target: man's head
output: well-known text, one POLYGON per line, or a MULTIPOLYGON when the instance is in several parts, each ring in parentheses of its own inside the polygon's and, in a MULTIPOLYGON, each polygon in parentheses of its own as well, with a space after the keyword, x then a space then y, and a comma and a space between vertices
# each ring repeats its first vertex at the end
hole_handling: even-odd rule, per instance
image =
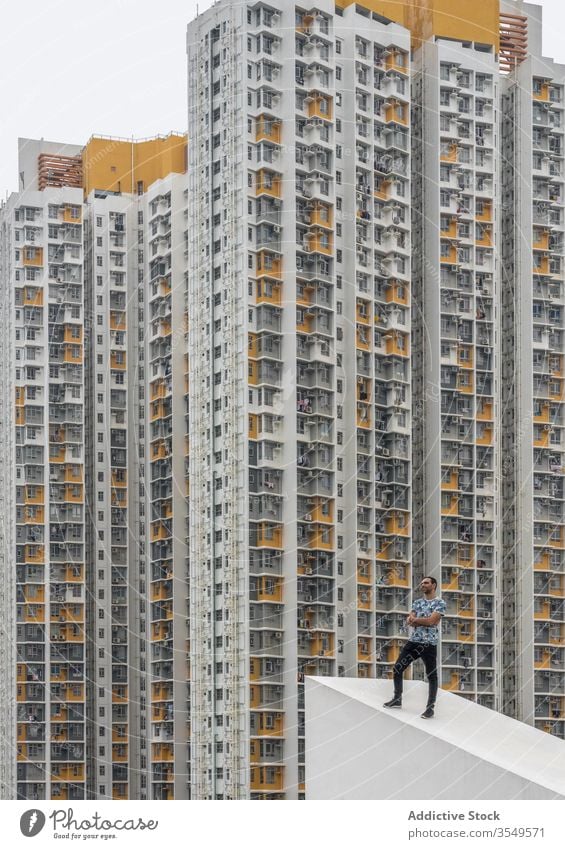
POLYGON ((437 587, 437 581, 434 577, 426 576, 422 580, 420 585, 421 589, 425 595, 434 594, 437 587))

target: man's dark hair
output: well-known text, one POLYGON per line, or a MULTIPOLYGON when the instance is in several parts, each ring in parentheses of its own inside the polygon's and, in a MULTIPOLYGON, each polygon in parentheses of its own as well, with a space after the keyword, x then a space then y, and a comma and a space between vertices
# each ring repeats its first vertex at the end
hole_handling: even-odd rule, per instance
POLYGON ((433 583, 434 587, 434 589, 437 588, 437 581, 434 577, 430 576, 424 576, 423 580, 427 578, 428 579, 433 583))

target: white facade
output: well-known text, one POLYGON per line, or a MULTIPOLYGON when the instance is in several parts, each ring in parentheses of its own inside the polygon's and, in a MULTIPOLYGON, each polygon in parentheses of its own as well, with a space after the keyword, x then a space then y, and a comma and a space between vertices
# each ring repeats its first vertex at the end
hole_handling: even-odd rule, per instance
POLYGON ((390 696, 390 685, 350 679, 332 680, 313 678, 308 680, 306 688, 307 774, 307 800, 416 799, 426 800, 565 799, 565 743, 525 724, 440 689, 434 719, 422 719, 420 713, 426 702, 427 687, 419 682, 408 682, 401 711, 382 708, 383 701, 390 696))

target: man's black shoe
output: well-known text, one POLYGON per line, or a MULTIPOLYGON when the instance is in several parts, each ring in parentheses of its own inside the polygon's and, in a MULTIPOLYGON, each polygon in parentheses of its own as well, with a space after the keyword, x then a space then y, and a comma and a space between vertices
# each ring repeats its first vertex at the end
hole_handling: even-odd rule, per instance
POLYGON ((391 708, 401 708, 402 706, 402 700, 399 698, 394 697, 394 698, 389 701, 384 703, 382 707, 391 708))
POLYGON ((431 707, 427 707, 425 711, 421 714, 421 718, 429 719, 434 717, 434 709, 431 707))

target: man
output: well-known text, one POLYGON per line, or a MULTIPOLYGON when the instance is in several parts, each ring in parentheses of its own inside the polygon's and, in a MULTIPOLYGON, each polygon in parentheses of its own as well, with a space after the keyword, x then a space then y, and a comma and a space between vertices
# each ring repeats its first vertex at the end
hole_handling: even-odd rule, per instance
POLYGON ((427 706, 421 716, 426 719, 433 718, 438 685, 437 660, 437 651, 439 632, 438 624, 446 608, 446 602, 434 596, 438 584, 434 577, 423 577, 420 587, 425 597, 416 600, 407 619, 408 626, 414 629, 409 640, 405 644, 393 668, 394 694, 393 698, 382 706, 389 708, 398 708, 402 707, 403 675, 404 671, 411 663, 419 658, 423 659, 429 686, 429 692, 427 706))

